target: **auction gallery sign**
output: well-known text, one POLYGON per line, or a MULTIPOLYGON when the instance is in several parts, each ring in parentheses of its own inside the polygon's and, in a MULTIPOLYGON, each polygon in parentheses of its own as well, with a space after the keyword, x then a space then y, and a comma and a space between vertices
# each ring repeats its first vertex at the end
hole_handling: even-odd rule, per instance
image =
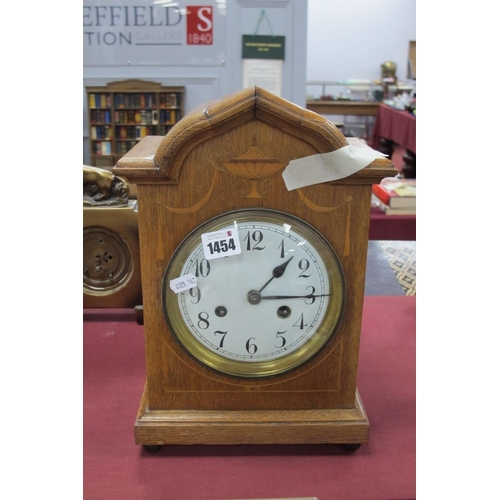
POLYGON ((164 65, 223 65, 225 58, 225 0, 181 0, 177 1, 159 0, 83 0, 83 66, 164 65), (195 3, 203 5, 189 5, 195 3))

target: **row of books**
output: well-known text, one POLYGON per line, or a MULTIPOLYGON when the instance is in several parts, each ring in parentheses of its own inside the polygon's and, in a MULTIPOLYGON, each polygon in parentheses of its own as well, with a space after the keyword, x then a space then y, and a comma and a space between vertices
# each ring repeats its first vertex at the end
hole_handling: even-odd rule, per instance
MULTIPOLYGON (((121 140, 116 142, 116 154, 122 155, 128 152, 132 147, 136 145, 139 140, 144 136, 140 131, 141 136, 136 138, 138 140, 121 140)), ((164 126, 159 127, 158 135, 165 135, 170 127, 164 126)))
MULTIPOLYGON (((179 109, 139 110, 134 111, 130 110, 124 111, 114 111, 114 124, 121 125, 158 125, 160 124, 173 125, 181 119, 181 113, 179 109)), ((90 114, 90 121, 91 125, 101 125, 111 124, 111 112, 108 110, 104 111, 96 110, 92 110, 90 114)))
POLYGON ((117 135, 120 139, 140 139, 149 135, 156 135, 156 127, 149 125, 140 125, 133 127, 119 127, 119 136, 117 135))
POLYGON ((91 139, 94 140, 109 140, 113 139, 113 127, 111 126, 105 126, 101 125, 99 126, 91 126, 91 139))
POLYGON ((114 104, 115 108, 152 108, 156 106, 156 98, 155 94, 149 93, 131 94, 133 93, 126 93, 122 94, 114 94, 114 104))
POLYGON ((92 124, 111 124, 111 114, 110 110, 97 110, 93 109, 95 110, 91 110, 90 119, 92 124))
POLYGON ((416 179, 406 179, 396 177, 383 179, 379 184, 372 186, 372 206, 375 206, 382 210, 386 215, 416 215, 416 179))
MULTIPOLYGON (((115 108, 123 109, 130 108, 153 108, 157 107, 156 98, 156 94, 150 93, 123 93, 115 94, 112 101, 112 94, 102 93, 90 93, 88 97, 89 99, 89 109, 95 109, 112 108, 113 103, 115 108)), ((160 93, 158 96, 159 101, 158 106, 161 108, 180 108, 181 102, 181 96, 177 93, 160 93)))
MULTIPOLYGON (((154 108, 157 106, 156 99, 156 94, 150 93, 142 93, 138 94, 128 93, 123 94, 114 94, 114 107, 119 109, 132 108, 154 108)), ((174 93, 161 93, 158 95, 159 101, 159 108, 180 108, 180 94, 174 93)))
MULTIPOLYGON (((139 110, 115 111, 115 123, 121 125, 130 125, 134 124, 149 125, 166 124, 171 125, 180 120, 181 116, 180 110, 165 110, 139 110)), ((107 121, 103 123, 108 123, 107 121)))
POLYGON ((116 140, 113 149, 113 128, 108 126, 91 126, 91 138, 93 141, 92 150, 93 154, 100 155, 123 154, 127 152, 141 139, 149 135, 166 135, 171 126, 167 125, 153 126, 138 125, 136 126, 122 126, 116 128, 116 140))
POLYGON ((158 124, 158 110, 121 110, 119 111, 115 111, 114 117, 117 124, 158 124))
POLYGON ((161 109, 159 113, 159 121, 161 124, 165 124, 172 125, 176 123, 181 119, 181 111, 179 110, 165 110, 161 109))
POLYGON ((163 93, 159 93, 159 104, 160 108, 180 108, 181 104, 181 95, 178 93, 169 93, 171 94, 163 93))
MULTIPOLYGON (((165 135, 170 127, 166 126, 142 125, 124 125, 116 127, 116 139, 139 139, 149 135, 165 135)), ((112 140, 114 137, 112 126, 102 125, 95 126, 91 126, 91 140, 112 140)))
POLYGON ((93 154, 100 155, 111 155, 112 151, 111 142, 107 141, 101 141, 99 142, 94 142, 93 145, 93 154))
POLYGON ((92 93, 88 95, 89 101, 89 109, 100 108, 111 108, 111 104, 112 102, 111 98, 111 94, 98 94, 92 93))
POLYGON ((117 154, 122 155, 128 152, 131 148, 137 144, 138 140, 128 140, 124 141, 116 142, 116 152, 113 152, 111 142, 107 141, 101 141, 93 143, 93 154, 98 155, 108 155, 117 154))
POLYGON ((116 145, 116 153, 120 155, 122 155, 128 152, 131 148, 137 144, 137 141, 129 140, 125 141, 119 142, 116 145))

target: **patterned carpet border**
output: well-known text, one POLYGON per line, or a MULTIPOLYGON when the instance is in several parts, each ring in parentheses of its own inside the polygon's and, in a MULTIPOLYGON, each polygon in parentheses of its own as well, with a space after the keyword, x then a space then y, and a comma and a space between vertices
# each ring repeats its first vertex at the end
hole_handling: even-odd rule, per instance
POLYGON ((416 241, 379 241, 382 250, 388 258, 389 264, 393 270, 406 295, 411 296, 416 295, 416 241))

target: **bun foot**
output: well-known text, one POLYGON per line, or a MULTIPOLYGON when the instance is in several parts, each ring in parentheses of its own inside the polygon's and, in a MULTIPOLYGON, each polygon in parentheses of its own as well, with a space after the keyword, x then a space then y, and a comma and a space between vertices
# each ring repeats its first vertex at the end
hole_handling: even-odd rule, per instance
POLYGON ((343 445, 346 450, 352 452, 353 452, 359 449, 361 445, 361 443, 349 443, 343 445))
POLYGON ((160 450, 161 446, 162 445, 143 445, 143 449, 148 453, 153 454, 151 453, 156 453, 160 450))

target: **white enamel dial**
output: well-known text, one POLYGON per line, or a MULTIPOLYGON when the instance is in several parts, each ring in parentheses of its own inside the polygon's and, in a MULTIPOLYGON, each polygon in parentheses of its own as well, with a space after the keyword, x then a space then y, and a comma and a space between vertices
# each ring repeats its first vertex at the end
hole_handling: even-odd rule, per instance
POLYGON ((280 212, 265 210, 243 210, 220 216, 205 223, 188 236, 181 244, 167 267, 163 288, 166 319, 182 345, 201 362, 217 370, 236 376, 257 377, 276 375, 300 365, 321 349, 333 335, 341 317, 345 293, 343 274, 337 256, 326 240, 310 226, 298 219, 280 212), (201 237, 203 233, 226 230, 237 231, 241 247, 241 254, 213 259, 205 257, 201 237), (195 287, 177 294, 168 287, 170 280, 189 274, 195 275, 197 283, 195 287))

